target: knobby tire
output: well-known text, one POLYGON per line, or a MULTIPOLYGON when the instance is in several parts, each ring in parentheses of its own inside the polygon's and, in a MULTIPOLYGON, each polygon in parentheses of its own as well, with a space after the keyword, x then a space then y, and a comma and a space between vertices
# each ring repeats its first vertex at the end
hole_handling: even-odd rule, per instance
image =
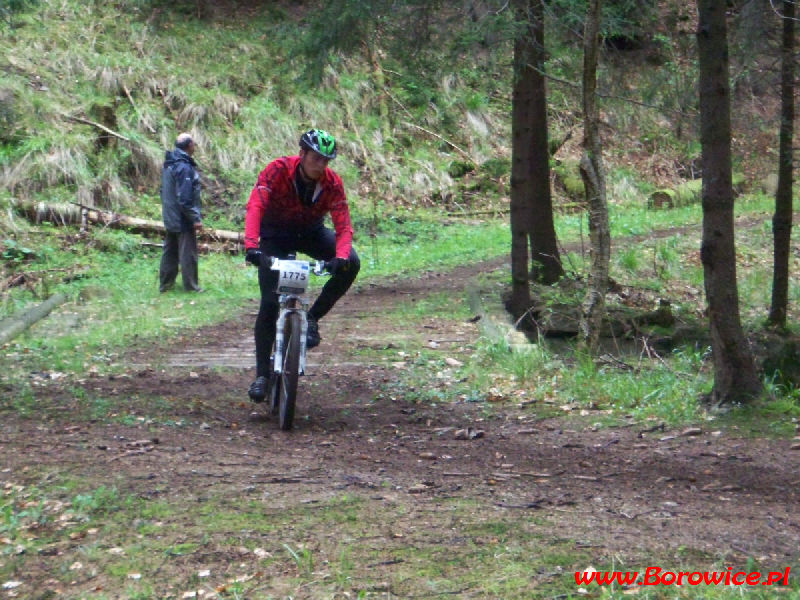
POLYGON ((289 313, 286 318, 284 328, 284 337, 285 343, 282 370, 279 381, 276 385, 279 389, 279 422, 281 430, 290 430, 293 424, 296 396, 298 384, 301 347, 301 337, 302 331, 300 314, 296 313, 289 313))
MULTIPOLYGON (((270 375, 269 393, 270 405, 270 415, 277 415, 279 411, 281 382, 281 379, 273 370, 270 375)), ((270 359, 270 364, 273 364, 275 350, 273 346, 273 353, 270 359)))

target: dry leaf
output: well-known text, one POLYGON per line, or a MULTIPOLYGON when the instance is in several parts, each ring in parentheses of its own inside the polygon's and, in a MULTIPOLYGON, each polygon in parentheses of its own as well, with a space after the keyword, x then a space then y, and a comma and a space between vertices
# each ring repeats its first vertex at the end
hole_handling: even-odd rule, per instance
POLYGON ((462 440, 470 440, 483 437, 485 432, 482 430, 476 430, 470 427, 465 428, 457 430, 454 435, 455 439, 462 440))

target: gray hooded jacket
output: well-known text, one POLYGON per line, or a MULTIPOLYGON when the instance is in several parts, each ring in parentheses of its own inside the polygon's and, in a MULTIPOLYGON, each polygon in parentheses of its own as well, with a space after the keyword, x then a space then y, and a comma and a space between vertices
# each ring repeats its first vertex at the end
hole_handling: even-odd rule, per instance
POLYGON ((195 162, 190 155, 178 148, 171 151, 166 151, 162 174, 161 196, 162 204, 162 215, 165 228, 170 232, 188 232, 194 228, 194 224, 202 221, 200 197, 201 185, 195 162))

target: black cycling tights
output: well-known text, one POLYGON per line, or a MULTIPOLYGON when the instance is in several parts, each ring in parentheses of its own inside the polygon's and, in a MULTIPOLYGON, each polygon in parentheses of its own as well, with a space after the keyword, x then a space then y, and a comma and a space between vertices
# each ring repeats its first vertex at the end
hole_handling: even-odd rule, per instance
MULTIPOLYGON (((286 258, 288 254, 301 252, 317 260, 332 260, 335 256, 335 235, 333 231, 321 226, 298 233, 282 231, 261 238, 260 249, 265 255, 281 258, 286 258)), ((275 292, 277 284, 277 272, 262 266, 258 270, 261 301, 254 331, 256 354, 257 376, 267 376, 270 371, 269 359, 275 336, 275 324, 279 310, 278 299, 275 292)), ((309 317, 319 320, 326 315, 335 304, 350 288, 360 269, 360 261, 355 249, 350 250, 348 270, 334 275, 329 278, 308 313, 309 317)))

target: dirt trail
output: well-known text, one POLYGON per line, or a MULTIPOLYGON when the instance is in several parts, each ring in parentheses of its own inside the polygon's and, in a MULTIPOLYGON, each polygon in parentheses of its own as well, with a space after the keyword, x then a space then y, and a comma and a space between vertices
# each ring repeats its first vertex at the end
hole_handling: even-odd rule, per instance
POLYGON ((590 418, 539 418, 536 404, 497 404, 489 417, 482 405, 457 400, 435 406, 415 403, 393 394, 392 384, 403 371, 402 359, 375 361, 359 349, 388 347, 402 338, 421 345, 435 342, 444 354, 458 359, 481 334, 476 324, 431 317, 419 328, 407 328, 387 317, 387 307, 419 299, 432 288, 461 294, 469 274, 467 269, 379 286, 362 285, 348 295, 322 324, 323 344, 309 356, 309 376, 302 380, 295 431, 285 433, 244 399, 251 376, 251 331, 256 305, 243 317, 175 340, 176 352, 135 350, 127 358, 135 366, 128 377, 85 379, 81 384, 86 392, 132 408, 138 398, 164 397, 173 421, 185 420, 193 426, 177 427, 137 418, 134 408, 127 424, 68 420, 75 390, 54 382, 41 385, 41 392, 57 417, 47 421, 13 418, 2 423, 3 447, 20 449, 4 456, 5 467, 16 476, 27 468, 63 470, 99 484, 123 480, 131 493, 144 496, 160 493, 184 502, 227 489, 239 501, 269 497, 271 502, 318 501, 346 490, 372 491, 406 502, 426 502, 441 497, 471 498, 487 510, 546 513, 556 535, 565 535, 607 557, 617 552, 645 556, 682 547, 758 560, 779 570, 797 562, 800 545, 800 452, 787 440, 753 439, 706 427, 687 430, 647 430, 643 424, 597 429, 590 418), (481 438, 456 439, 456 431, 468 427, 484 432, 481 438), (145 449, 136 441, 157 439, 145 449), (333 353, 333 347, 350 349, 349 353, 333 353))

